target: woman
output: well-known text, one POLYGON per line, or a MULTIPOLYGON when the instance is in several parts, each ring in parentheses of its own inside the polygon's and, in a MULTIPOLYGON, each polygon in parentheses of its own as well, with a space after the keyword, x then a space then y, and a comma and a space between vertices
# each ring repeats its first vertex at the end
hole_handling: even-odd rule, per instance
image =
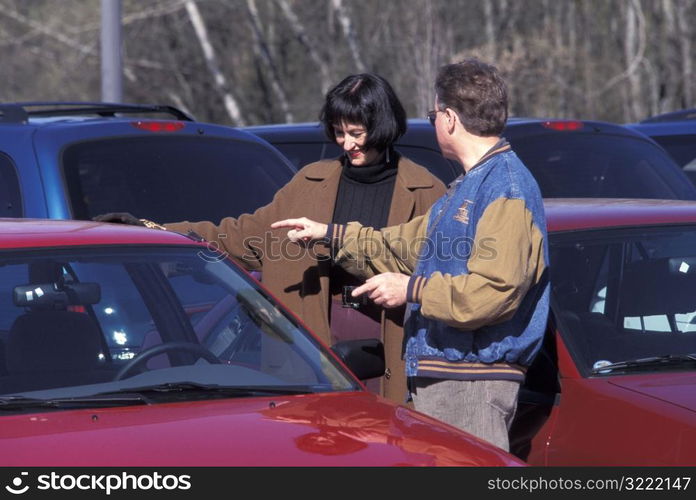
MULTIPOLYGON (((401 359, 403 310, 383 310, 374 304, 346 307, 342 300, 343 287, 359 285, 360 281, 339 268, 331 265, 327 249, 317 246, 298 252, 297 246, 290 243, 284 230, 271 230, 270 223, 281 219, 303 216, 322 222, 346 223, 353 220, 374 227, 400 224, 424 213, 445 191, 444 185, 424 168, 415 164, 395 151, 392 144, 406 131, 406 113, 389 83, 376 74, 358 74, 347 77, 327 93, 320 117, 327 135, 345 151, 338 159, 317 161, 302 168, 289 183, 279 190, 269 204, 239 218, 224 218, 218 226, 211 222, 185 222, 166 224, 166 229, 184 233, 194 231, 249 270, 262 271, 264 285, 328 345, 350 338, 381 338, 384 343, 387 370, 382 380, 369 383, 368 388, 402 404, 407 394, 403 363, 401 359)), ((121 221, 115 213, 98 218, 104 221, 121 221)))

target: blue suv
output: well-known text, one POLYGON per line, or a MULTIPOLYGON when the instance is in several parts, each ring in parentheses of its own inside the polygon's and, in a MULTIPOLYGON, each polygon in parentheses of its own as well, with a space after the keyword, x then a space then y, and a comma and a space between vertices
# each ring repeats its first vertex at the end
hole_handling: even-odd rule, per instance
POLYGON ((0 104, 0 217, 19 217, 69 219, 88 219, 106 212, 128 212, 159 222, 190 220, 217 220, 251 211, 270 202, 275 192, 290 180, 297 170, 286 158, 265 141, 249 133, 229 127, 198 122, 184 112, 170 106, 91 103, 32 102, 26 103, 0 104))

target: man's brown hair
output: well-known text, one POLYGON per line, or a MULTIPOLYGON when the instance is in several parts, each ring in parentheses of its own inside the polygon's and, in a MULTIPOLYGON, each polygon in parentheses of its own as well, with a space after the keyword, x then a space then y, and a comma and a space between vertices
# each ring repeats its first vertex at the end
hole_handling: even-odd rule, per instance
POLYGON ((485 137, 501 135, 508 117, 508 105, 506 85, 496 68, 475 58, 470 58, 457 63, 445 65, 439 69, 435 84, 435 88, 439 109, 451 108, 456 111, 460 121, 469 133, 485 137))

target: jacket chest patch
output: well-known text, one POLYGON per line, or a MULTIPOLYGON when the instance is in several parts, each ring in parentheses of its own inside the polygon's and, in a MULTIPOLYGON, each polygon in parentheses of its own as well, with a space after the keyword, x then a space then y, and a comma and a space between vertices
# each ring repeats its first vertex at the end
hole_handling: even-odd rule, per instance
POLYGON ((474 202, 470 200, 465 200, 462 206, 457 209, 457 213, 454 215, 453 219, 459 222, 464 224, 468 224, 469 220, 469 208, 474 202))

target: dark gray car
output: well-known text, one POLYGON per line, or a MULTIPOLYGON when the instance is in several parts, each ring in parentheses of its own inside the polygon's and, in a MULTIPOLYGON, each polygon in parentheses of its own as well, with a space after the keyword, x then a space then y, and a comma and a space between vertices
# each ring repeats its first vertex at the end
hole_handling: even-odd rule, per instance
MULTIPOLYGON (((696 190, 673 160, 651 139, 624 126, 604 122, 542 119, 522 119, 514 118, 509 121, 503 134, 536 178, 545 198, 577 197, 679 199, 696 199, 696 190)), ((319 159, 337 157, 342 151, 326 138, 322 128, 318 123, 249 126, 244 129, 268 141, 289 158, 298 168, 319 159)), ((447 184, 462 172, 457 163, 446 159, 441 155, 433 129, 426 120, 411 119, 408 123, 408 130, 396 145, 397 149, 414 161, 426 167, 447 184)))

